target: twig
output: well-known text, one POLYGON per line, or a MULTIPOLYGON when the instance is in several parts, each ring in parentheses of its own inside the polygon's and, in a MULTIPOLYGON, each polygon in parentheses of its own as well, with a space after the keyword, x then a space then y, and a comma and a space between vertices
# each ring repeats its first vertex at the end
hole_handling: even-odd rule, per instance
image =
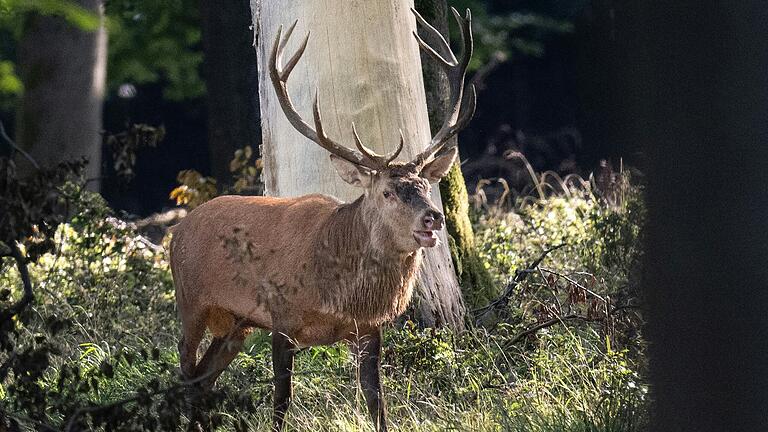
POLYGON ((476 322, 478 322, 486 315, 493 310, 506 305, 514 291, 515 287, 525 280, 529 274, 535 271, 548 254, 567 245, 566 243, 563 243, 543 251, 541 255, 524 269, 516 271, 514 278, 507 284, 504 293, 484 307, 471 311, 472 314, 480 314, 477 317, 476 322))
POLYGON ((603 303, 607 303, 605 298, 579 283, 579 282, 565 274, 552 270, 545 268, 541 268, 542 271, 561 278, 572 284, 578 288, 598 299, 603 303))
MULTIPOLYGON (((168 393, 181 388, 192 386, 205 380, 215 373, 217 370, 210 370, 190 380, 184 380, 171 386, 144 394, 140 394, 120 400, 104 405, 98 405, 86 407, 82 407, 76 410, 69 419, 63 432, 68 432, 73 431, 77 421, 82 415, 111 409, 123 405, 139 401, 141 398, 153 397, 159 394, 168 393)), ((224 338, 228 339, 238 331, 242 322, 236 324, 224 338)), ((251 384, 267 384, 273 382, 270 378, 260 380, 251 380, 251 384)), ((224 347, 219 348, 220 352, 224 347)))
POLYGON ((566 321, 577 320, 588 322, 599 322, 603 320, 603 318, 591 318, 574 314, 556 317, 538 324, 520 333, 504 345, 504 348, 511 346, 524 339, 524 338, 541 330, 566 321))
POLYGON ((606 320, 615 314, 620 311, 631 309, 638 309, 639 307, 635 305, 628 304, 626 305, 618 306, 610 309, 605 317, 589 317, 581 315, 573 314, 562 316, 557 316, 549 320, 539 323, 532 327, 521 332, 508 342, 504 344, 504 348, 514 345, 526 337, 539 331, 557 324, 564 323, 567 321, 578 320, 586 322, 601 322, 606 320))
POLYGON ((197 377, 191 380, 185 380, 168 387, 150 392, 145 394, 137 395, 120 400, 104 405, 98 405, 78 408, 69 419, 63 432, 68 432, 73 431, 76 424, 76 420, 80 417, 85 414, 97 412, 104 410, 108 410, 116 407, 138 401, 143 398, 156 396, 156 395, 170 392, 186 386, 191 386, 208 378, 214 371, 210 372, 197 377))
POLYGON ((7 417, 11 418, 23 423, 29 423, 34 424, 40 427, 42 431, 59 432, 62 430, 58 429, 51 425, 42 421, 30 418, 19 414, 11 413, 1 408, 0 407, 0 412, 7 417))
POLYGON ((38 170, 40 170, 40 166, 31 155, 30 155, 15 143, 7 134, 4 127, 2 121, 0 121, 0 136, 16 151, 20 153, 38 170))
POLYGON ((26 262, 17 244, 14 242, 7 246, 9 246, 11 250, 11 255, 16 262, 22 282, 23 288, 23 293, 22 298, 8 309, 8 313, 10 317, 17 315, 25 309, 29 303, 33 302, 34 295, 31 281, 26 262))

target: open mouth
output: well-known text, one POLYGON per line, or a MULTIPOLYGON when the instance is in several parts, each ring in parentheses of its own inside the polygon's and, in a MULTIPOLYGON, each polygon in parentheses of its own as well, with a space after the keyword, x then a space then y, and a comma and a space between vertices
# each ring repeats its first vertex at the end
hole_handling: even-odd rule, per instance
POLYGON ((429 230, 423 231, 414 231, 414 238, 418 244, 422 247, 432 247, 436 245, 438 238, 435 231, 429 230))

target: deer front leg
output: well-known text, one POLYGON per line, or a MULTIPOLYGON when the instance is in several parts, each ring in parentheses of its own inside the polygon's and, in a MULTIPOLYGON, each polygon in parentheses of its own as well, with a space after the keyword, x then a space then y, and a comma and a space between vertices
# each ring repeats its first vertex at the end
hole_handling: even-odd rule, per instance
POLYGON ((272 337, 272 354, 274 377, 274 396, 273 431, 281 431, 284 423, 284 417, 290 405, 292 394, 292 385, 291 378, 296 347, 294 343, 284 334, 274 329, 272 337))
POLYGON ((355 347, 358 354, 360 365, 360 383, 368 408, 371 418, 377 431, 382 432, 387 432, 386 417, 386 409, 381 387, 380 374, 381 343, 382 339, 382 335, 381 328, 376 327, 362 334, 360 334, 356 342, 355 347))

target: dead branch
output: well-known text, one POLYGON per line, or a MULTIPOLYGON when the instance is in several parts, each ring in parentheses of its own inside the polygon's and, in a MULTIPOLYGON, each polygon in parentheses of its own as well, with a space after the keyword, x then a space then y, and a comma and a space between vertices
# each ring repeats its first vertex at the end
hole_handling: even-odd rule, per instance
POLYGON ((481 308, 471 311, 472 314, 477 314, 476 323, 479 324, 480 320, 493 311, 505 307, 509 302, 511 296, 517 286, 527 278, 529 274, 535 272, 540 264, 546 257, 550 253, 567 245, 564 243, 550 248, 543 251, 541 255, 524 269, 516 271, 514 277, 507 285, 502 295, 485 306, 481 308))
POLYGON ((4 140, 11 146, 14 151, 18 151, 21 154, 38 170, 40 170, 40 166, 30 154, 25 151, 12 140, 7 134, 3 124, 0 120, 0 137, 4 140))
POLYGON ((541 322, 521 332, 509 341, 503 345, 505 349, 521 341, 528 336, 534 334, 543 329, 559 324, 564 324, 568 321, 580 321, 588 323, 597 322, 603 322, 609 319, 619 312, 632 309, 638 309, 639 307, 635 305, 628 304, 611 308, 608 312, 606 316, 598 317, 592 317, 575 314, 570 314, 563 316, 557 316, 549 320, 541 322))
POLYGON ((568 315, 555 317, 551 319, 540 323, 532 327, 521 332, 503 346, 507 348, 519 342, 528 336, 534 334, 543 329, 568 321, 578 320, 586 322, 602 322, 605 318, 591 318, 581 315, 572 314, 568 315))

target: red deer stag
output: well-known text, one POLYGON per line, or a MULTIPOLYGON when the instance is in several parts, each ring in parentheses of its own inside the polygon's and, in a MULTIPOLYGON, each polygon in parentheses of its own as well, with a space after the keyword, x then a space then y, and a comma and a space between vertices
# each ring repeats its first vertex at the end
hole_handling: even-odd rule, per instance
POLYGON ((314 102, 314 128, 303 120, 292 104, 285 82, 306 48, 309 36, 283 67, 283 51, 296 23, 281 38, 282 28, 278 32, 269 61, 269 74, 284 114, 297 131, 330 152, 331 161, 342 179, 364 191, 353 203, 343 203, 330 196, 316 194, 294 198, 221 196, 198 207, 174 228, 170 253, 182 334, 179 345, 181 369, 185 377, 198 383, 198 391, 207 391, 240 350, 247 332, 254 328, 271 329, 274 376, 274 430, 280 430, 292 395, 291 377, 294 357, 297 348, 348 341, 360 359, 360 380, 370 414, 379 431, 386 431, 385 409, 380 384, 381 325, 401 315, 410 300, 414 278, 421 259, 421 248, 434 246, 445 219, 430 198, 431 185, 446 174, 457 155, 457 147, 445 145, 473 117, 476 94, 472 86, 464 93, 464 77, 472 51, 471 18, 468 10, 464 19, 453 9, 463 39, 463 53, 458 61, 443 37, 414 10, 417 19, 439 43, 435 50, 414 33, 419 45, 442 66, 449 77, 451 112, 425 150, 408 163, 394 161, 403 148, 403 136, 395 152, 380 156, 363 145, 352 125, 357 151, 334 142, 324 133, 317 96, 314 102), (198 363, 197 350, 207 327, 214 339, 198 363))

